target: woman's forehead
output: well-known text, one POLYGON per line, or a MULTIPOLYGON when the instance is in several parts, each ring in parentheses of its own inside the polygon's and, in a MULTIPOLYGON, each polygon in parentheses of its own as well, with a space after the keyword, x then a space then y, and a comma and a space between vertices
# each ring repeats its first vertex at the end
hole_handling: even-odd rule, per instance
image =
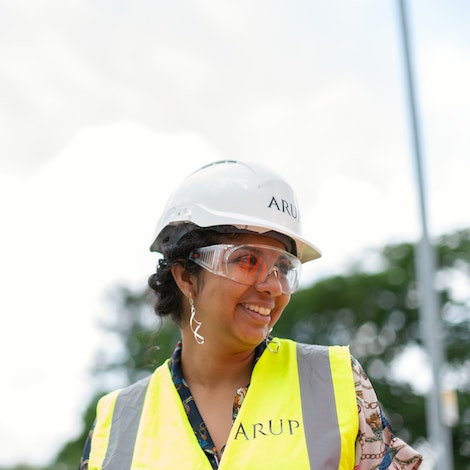
POLYGON ((238 245, 247 244, 255 244, 272 246, 278 248, 285 250, 288 248, 279 240, 266 235, 258 234, 239 234, 225 235, 221 235, 221 242, 226 243, 238 245))

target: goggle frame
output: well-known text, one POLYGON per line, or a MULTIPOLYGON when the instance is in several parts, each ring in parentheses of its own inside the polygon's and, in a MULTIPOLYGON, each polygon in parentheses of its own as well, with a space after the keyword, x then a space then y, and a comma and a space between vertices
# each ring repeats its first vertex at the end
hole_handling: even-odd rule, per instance
MULTIPOLYGON (((270 245, 254 244, 244 244, 240 245, 230 244, 216 244, 197 248, 191 252, 188 259, 192 261, 212 273, 232 280, 245 285, 254 285, 265 282, 269 275, 274 273, 281 286, 283 294, 292 295, 298 287, 301 270, 301 262, 299 258, 284 250, 270 245), (257 257, 264 263, 256 269, 257 263, 237 269, 229 268, 230 264, 235 264, 236 258, 231 261, 231 257, 236 251, 247 250, 247 255, 252 255, 257 257), (279 257, 272 257, 277 262, 269 263, 271 268, 267 268, 268 264, 262 255, 263 251, 276 254, 279 257), (288 266, 279 266, 280 262, 288 260, 288 266), (250 271, 249 267, 253 267, 249 275, 246 274, 250 271), (266 269, 260 269, 266 265, 266 269)), ((237 264, 244 263, 240 258, 237 264)))

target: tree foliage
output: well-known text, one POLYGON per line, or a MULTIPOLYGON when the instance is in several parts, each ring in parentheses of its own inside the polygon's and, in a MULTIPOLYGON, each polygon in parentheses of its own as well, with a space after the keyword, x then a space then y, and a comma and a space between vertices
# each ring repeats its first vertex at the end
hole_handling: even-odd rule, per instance
MULTIPOLYGON (((302 342, 321 344, 348 344, 371 378, 378 395, 395 430, 407 441, 417 443, 425 438, 425 408, 418 375, 413 383, 402 380, 396 361, 413 348, 422 348, 420 333, 419 300, 415 278, 414 246, 408 242, 384 247, 380 252, 363 253, 362 261, 348 266, 343 274, 326 277, 299 291, 294 295, 274 331, 277 336, 289 337, 302 342)), ((438 289, 442 307, 442 323, 445 334, 448 380, 458 391, 460 422, 453 428, 454 464, 456 469, 470 470, 470 295, 470 229, 442 236, 436 243, 439 268, 438 289)), ((103 328, 116 338, 115 344, 121 346, 111 352, 103 350, 97 359, 97 366, 94 374, 98 381, 97 390, 103 392, 115 378, 122 385, 132 382, 149 373, 170 354, 179 334, 176 328, 169 324, 159 324, 151 314, 146 289, 136 290, 121 286, 113 292, 114 315, 103 328)), ((51 468, 76 469, 85 436, 92 422, 96 398, 84 413, 84 428, 81 436, 64 447, 51 468)))

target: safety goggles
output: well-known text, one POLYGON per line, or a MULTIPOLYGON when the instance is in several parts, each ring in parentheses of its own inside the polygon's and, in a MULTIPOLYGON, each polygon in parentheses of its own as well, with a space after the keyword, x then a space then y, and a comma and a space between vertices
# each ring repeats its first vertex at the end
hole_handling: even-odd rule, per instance
POLYGON ((270 274, 274 275, 282 288, 282 292, 288 295, 294 293, 298 286, 301 268, 301 262, 297 257, 281 249, 267 245, 249 244, 238 245, 226 244, 217 244, 196 249, 190 253, 189 259, 216 275, 222 276, 243 284, 252 285, 265 282, 270 274))

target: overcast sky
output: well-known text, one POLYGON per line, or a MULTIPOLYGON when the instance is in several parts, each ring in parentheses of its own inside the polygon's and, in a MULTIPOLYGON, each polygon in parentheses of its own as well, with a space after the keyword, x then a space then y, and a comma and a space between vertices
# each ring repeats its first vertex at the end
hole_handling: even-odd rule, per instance
MULTIPOLYGON (((209 161, 228 158, 257 161, 274 167, 294 185, 300 201, 305 236, 322 249, 324 258, 305 266, 304 284, 332 270, 340 271, 364 249, 402 240, 414 240, 420 233, 397 0, 262 1, 193 0, 172 1, 84 0, 3 0, 0 4, 0 283, 1 287, 0 350, 3 381, 0 404, 0 466, 17 462, 46 463, 62 444, 79 433, 79 417, 92 391, 88 371, 101 337, 96 325, 109 308, 103 299, 118 282, 140 287, 154 268, 155 258, 148 251, 160 211, 173 188, 188 174, 209 161)), ((431 234, 435 236, 458 228, 469 227, 470 121, 470 3, 465 0, 413 0, 408 10, 417 88, 431 234)))

